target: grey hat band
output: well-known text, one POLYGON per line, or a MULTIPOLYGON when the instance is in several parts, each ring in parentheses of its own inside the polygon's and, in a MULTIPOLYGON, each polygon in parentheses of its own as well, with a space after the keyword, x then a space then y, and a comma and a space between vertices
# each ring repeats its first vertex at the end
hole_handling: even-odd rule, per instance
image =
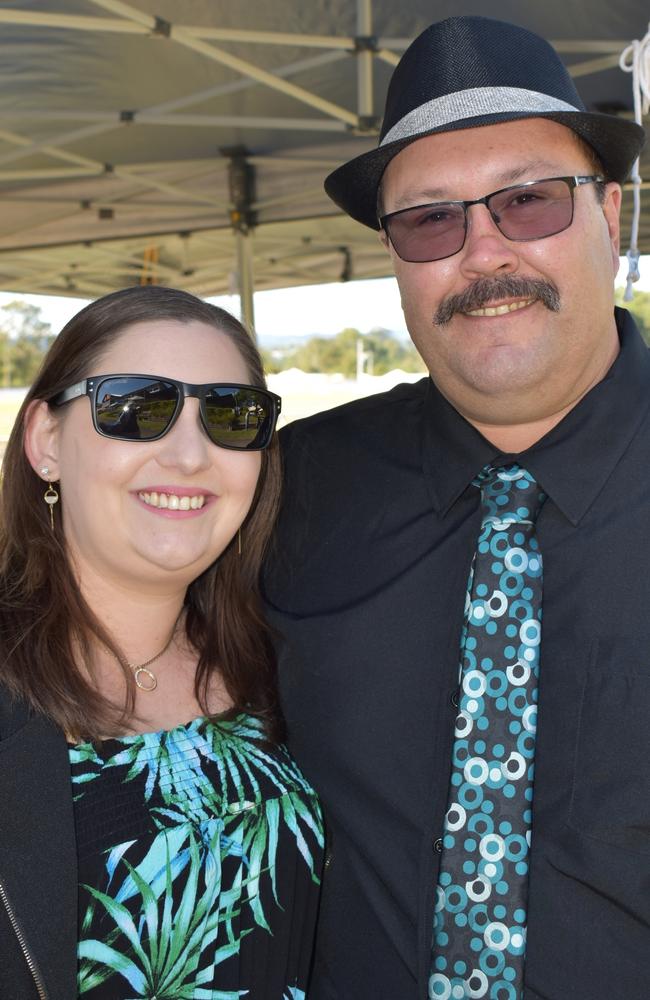
POLYGON ((384 145, 443 127, 458 121, 479 116, 513 112, 534 114, 554 112, 574 112, 582 110, 564 101, 536 91, 509 87, 485 87, 459 91, 433 99, 412 110, 395 124, 381 140, 380 147, 384 145))

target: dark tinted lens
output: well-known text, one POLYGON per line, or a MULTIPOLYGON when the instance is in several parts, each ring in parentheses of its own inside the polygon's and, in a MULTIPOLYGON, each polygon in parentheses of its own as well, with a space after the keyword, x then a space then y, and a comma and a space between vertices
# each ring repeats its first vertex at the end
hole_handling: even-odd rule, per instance
POLYGON ((462 205, 451 203, 440 203, 417 207, 400 212, 386 221, 389 238, 397 254, 403 259, 410 262, 423 262, 441 259, 454 254, 462 247, 465 236, 465 213, 462 205))
POLYGON ((221 446, 233 449, 258 449, 266 446, 273 431, 273 401, 264 391, 251 388, 221 386, 213 388, 206 393, 204 404, 204 417, 207 431, 213 442, 221 446))
POLYGON ((571 224, 573 212, 573 203, 571 187, 566 181, 557 179, 543 181, 498 193, 488 200, 489 209, 497 218, 498 227, 507 238, 515 240, 537 239, 556 234, 567 228, 571 224))
POLYGON ((169 425, 178 405, 178 391, 175 385, 160 380, 132 377, 104 379, 97 387, 95 399, 95 410, 97 425, 101 432, 108 436, 130 440, 151 440, 163 434, 169 425))

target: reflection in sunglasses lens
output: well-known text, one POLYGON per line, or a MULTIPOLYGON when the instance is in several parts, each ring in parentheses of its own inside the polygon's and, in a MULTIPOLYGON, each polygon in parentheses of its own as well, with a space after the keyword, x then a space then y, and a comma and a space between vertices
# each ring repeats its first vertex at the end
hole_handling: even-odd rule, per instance
POLYGON ((131 378, 105 380, 99 387, 96 402, 97 423, 104 434, 129 440, 148 440, 160 436, 169 425, 178 404, 178 391, 176 386, 166 382, 131 378))
POLYGON ((205 404, 206 417, 210 436, 215 443, 232 448, 246 448, 252 445, 262 443, 266 435, 266 422, 269 415, 265 398, 251 389, 238 389, 234 387, 229 389, 215 389, 206 395, 205 404))

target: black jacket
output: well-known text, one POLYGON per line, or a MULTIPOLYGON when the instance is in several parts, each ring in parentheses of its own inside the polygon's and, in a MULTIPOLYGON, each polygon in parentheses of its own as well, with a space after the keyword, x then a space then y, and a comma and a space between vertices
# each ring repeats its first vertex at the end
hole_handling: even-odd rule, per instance
POLYGON ((58 728, 43 718, 31 716, 23 706, 15 705, 0 687, 0 999, 5 1000, 73 1000, 77 994, 77 869, 71 785, 67 750, 64 736, 58 728))

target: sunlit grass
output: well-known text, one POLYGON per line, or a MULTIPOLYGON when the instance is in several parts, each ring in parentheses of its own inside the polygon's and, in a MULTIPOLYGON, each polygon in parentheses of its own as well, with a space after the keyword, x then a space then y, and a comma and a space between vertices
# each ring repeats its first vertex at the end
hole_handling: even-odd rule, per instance
POLYGON ((0 393, 0 442, 5 443, 9 436, 22 401, 22 396, 18 397, 17 393, 12 391, 10 398, 4 398, 0 393))

